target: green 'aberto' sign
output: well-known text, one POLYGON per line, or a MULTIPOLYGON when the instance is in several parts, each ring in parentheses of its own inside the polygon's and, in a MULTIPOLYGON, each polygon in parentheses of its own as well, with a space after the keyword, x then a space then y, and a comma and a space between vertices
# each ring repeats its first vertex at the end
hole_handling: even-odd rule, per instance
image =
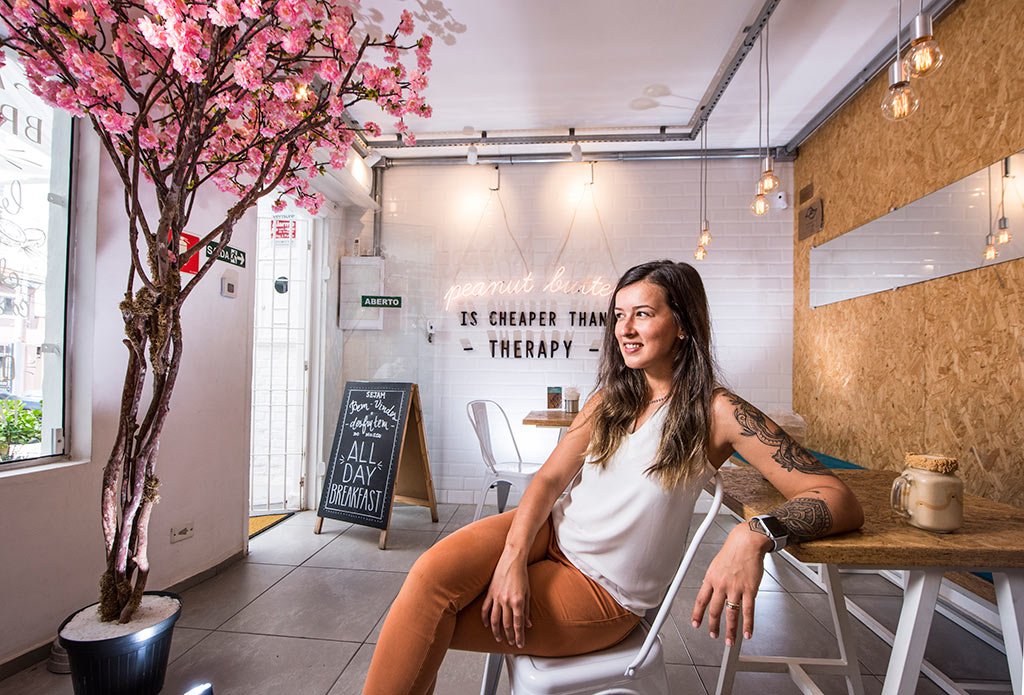
POLYGON ((402 305, 402 298, 399 296, 381 296, 361 295, 361 307, 384 308, 400 308, 402 305))
MULTIPOLYGON (((244 268, 245 266, 246 253, 239 249, 229 246, 225 246, 219 255, 218 260, 225 262, 244 268)), ((206 257, 213 256, 217 246, 217 242, 209 242, 206 247, 206 257)))

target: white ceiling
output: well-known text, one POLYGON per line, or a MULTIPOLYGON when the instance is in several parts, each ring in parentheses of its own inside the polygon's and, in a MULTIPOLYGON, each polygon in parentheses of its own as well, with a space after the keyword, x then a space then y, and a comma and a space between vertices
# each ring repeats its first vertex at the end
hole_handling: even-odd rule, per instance
MULTIPOLYGON (((703 97, 765 3, 759 0, 557 0, 364 0, 363 15, 388 27, 404 8, 417 17, 417 32, 427 29, 435 38, 427 99, 433 109, 433 118, 408 120, 418 139, 500 136, 567 135, 571 126, 579 133, 656 133, 663 125, 671 133, 685 133, 696 103, 703 97)), ((893 39, 896 23, 896 3, 892 0, 781 0, 770 20, 771 146, 785 145, 893 39)), ((709 118, 709 148, 756 148, 758 144, 758 48, 754 46, 709 118)), ((698 149, 698 141, 663 142, 652 139, 645 143, 582 142, 583 152, 698 149)), ((433 147, 378 148, 386 157, 465 156, 467 145, 433 147)), ((568 144, 477 146, 481 156, 568 152, 568 144)), ((351 110, 356 119, 374 119, 385 129, 381 142, 395 139, 391 119, 362 103, 351 110)), ((919 3, 905 2, 902 22, 909 24, 919 3)))

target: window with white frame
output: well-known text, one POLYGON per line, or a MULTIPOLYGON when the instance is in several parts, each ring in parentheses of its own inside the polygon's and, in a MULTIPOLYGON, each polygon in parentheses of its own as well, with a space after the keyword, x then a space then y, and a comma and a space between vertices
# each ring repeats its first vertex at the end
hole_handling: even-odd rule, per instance
POLYGON ((0 71, 0 266, 0 464, 64 454, 66 299, 72 140, 71 119, 65 112, 51 108, 30 91, 25 75, 15 56, 8 52, 6 65, 0 71))

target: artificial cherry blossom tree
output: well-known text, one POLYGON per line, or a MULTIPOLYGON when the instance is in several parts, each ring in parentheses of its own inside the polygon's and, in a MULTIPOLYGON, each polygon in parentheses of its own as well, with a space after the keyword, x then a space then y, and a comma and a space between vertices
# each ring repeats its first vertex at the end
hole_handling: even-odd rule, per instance
POLYGON ((183 304, 228 243, 237 221, 264 196, 275 195, 275 209, 283 208, 285 196, 315 214, 323 199, 309 184, 328 165, 341 168, 358 129, 380 134, 376 123, 355 124, 345 110, 357 101, 372 101, 397 121, 396 129, 412 142, 404 117, 431 115, 422 95, 430 65, 431 38, 402 39, 413 35, 413 16, 406 10, 392 33, 365 31, 357 20, 357 0, 0 0, 0 45, 18 56, 32 89, 48 103, 90 121, 121 180, 131 262, 121 307, 128 357, 117 434, 103 474, 101 510, 107 565, 101 580, 100 609, 102 620, 128 622, 141 601, 150 569, 147 551, 149 518, 158 499, 157 450, 182 356, 181 312, 183 304), (237 198, 212 225, 191 217, 196 197, 212 186, 237 198), (181 274, 183 264, 213 241, 216 245, 191 279, 181 274), (201 237, 199 243, 183 250, 180 235, 186 230, 201 237), (149 187, 155 195, 156 211, 143 206, 141 193, 149 187))

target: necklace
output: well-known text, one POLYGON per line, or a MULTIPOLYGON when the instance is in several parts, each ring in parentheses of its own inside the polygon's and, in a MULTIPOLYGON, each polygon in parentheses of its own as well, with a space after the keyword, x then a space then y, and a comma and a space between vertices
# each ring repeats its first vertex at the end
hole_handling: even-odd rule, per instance
POLYGON ((666 400, 669 396, 669 394, 667 394, 659 398, 648 400, 648 405, 661 402, 666 400))

